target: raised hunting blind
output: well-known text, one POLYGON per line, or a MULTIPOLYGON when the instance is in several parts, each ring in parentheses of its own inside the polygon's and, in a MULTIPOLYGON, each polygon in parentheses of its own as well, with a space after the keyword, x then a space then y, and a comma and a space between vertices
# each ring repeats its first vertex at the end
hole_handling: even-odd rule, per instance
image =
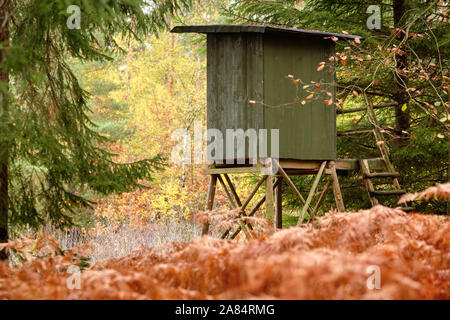
MULTIPOLYGON (((253 216, 265 202, 267 217, 273 218, 275 228, 282 228, 282 186, 284 181, 303 204, 298 223, 302 223, 306 217, 314 218, 325 198, 328 188, 332 186, 338 211, 345 211, 336 170, 361 170, 372 204, 378 203, 370 180, 376 173, 369 170, 384 170, 383 177, 392 178, 396 193, 400 193, 397 175, 382 144, 378 145, 384 158, 361 160, 336 160, 336 111, 334 103, 324 103, 324 99, 335 99, 335 68, 318 69, 319 65, 335 55, 335 41, 339 39, 345 41, 361 40, 360 36, 268 26, 232 25, 207 25, 203 26, 177 26, 170 32, 181 33, 207 33, 207 129, 217 129, 222 132, 224 153, 222 158, 214 157, 215 163, 205 172, 211 176, 206 209, 212 211, 217 181, 221 184, 232 208, 237 208, 241 216, 253 216), (278 156, 267 163, 276 167, 276 172, 261 171, 260 163, 255 164, 249 161, 250 139, 245 140, 245 155, 241 162, 228 162, 226 147, 228 143, 226 131, 231 130, 268 129, 267 149, 269 158, 273 155, 270 135, 271 129, 279 129, 278 156), (242 202, 228 174, 253 173, 262 172, 262 177, 246 199, 242 202), (289 175, 316 175, 307 198, 302 197, 289 175), (246 210, 258 189, 264 182, 266 186, 265 195, 252 210, 246 210), (329 178, 320 193, 314 207, 310 208, 323 174, 328 174, 329 178), (304 89, 312 84, 322 89, 311 99, 311 92, 304 89)), ((244 218, 236 227, 225 230, 222 236, 234 238, 242 230, 249 237, 253 228, 244 218)), ((378 142, 382 135, 375 126, 374 132, 378 142)), ((371 107, 367 106, 369 117, 374 113, 371 107)), ((208 232, 209 224, 205 223, 203 231, 208 232)))
MULTIPOLYGON (((171 32, 185 33, 190 32, 207 34, 207 127, 222 130, 224 138, 224 149, 227 142, 225 133, 225 129, 268 129, 279 129, 279 158, 301 160, 332 160, 336 158, 336 115, 334 106, 322 103, 326 98, 312 100, 302 106, 301 102, 310 94, 291 83, 298 78, 307 84, 311 81, 330 84, 334 81, 334 71, 317 71, 319 64, 334 55, 335 43, 329 38, 337 37, 355 40, 355 36, 264 26, 214 25, 208 26, 177 26, 171 32)), ((330 85, 329 90, 334 97, 334 86, 330 85)))

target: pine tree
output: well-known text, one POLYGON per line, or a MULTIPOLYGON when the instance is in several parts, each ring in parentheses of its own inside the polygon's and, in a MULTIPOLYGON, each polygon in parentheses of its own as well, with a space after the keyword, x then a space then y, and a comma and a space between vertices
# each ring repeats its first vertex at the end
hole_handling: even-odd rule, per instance
POLYGON ((44 222, 51 222, 57 226, 71 225, 78 208, 88 206, 92 203, 85 194, 89 191, 104 195, 125 192, 142 186, 141 180, 151 180, 151 173, 162 166, 164 160, 159 156, 132 163, 115 163, 113 154, 107 151, 105 144, 109 140, 98 133, 88 116, 88 92, 83 90, 67 62, 70 57, 86 61, 104 61, 123 52, 115 39, 139 39, 143 35, 157 32, 167 26, 169 17, 189 7, 191 0, 126 0, 93 1, 33 0, 14 1, 4 0, 0 8, 0 90, 1 94, 0 149, 0 242, 8 241, 8 227, 25 225, 37 228, 44 222), (76 8, 80 9, 80 24, 78 29, 76 13, 76 8))

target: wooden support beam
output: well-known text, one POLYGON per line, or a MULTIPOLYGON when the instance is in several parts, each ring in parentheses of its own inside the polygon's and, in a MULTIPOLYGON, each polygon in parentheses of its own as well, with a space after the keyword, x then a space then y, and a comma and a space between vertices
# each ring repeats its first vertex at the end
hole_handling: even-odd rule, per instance
MULTIPOLYGON (((365 108, 358 108, 343 110, 345 109, 338 109, 336 110, 336 114, 345 114, 358 112, 365 111, 368 109, 364 107, 365 108)), ((397 103, 385 103, 387 104, 376 105, 371 108, 376 109, 380 109, 389 107, 393 107, 397 105, 397 103)))
POLYGON ((337 131, 337 136, 345 136, 359 134, 365 134, 372 133, 373 129, 359 129, 357 130, 351 130, 337 131))
POLYGON ((235 188, 229 176, 225 173, 226 174, 223 174, 227 183, 228 184, 233 195, 235 199, 238 206, 241 207, 242 205, 240 198, 237 193, 235 188))
POLYGON ((254 167, 234 167, 214 168, 209 168, 204 170, 205 175, 206 174, 223 174, 244 173, 256 173, 261 172, 261 168, 256 166, 254 167))
POLYGON ((323 190, 320 195, 318 200, 313 210, 311 217, 311 219, 314 219, 317 214, 317 213, 323 202, 324 201, 329 188, 333 180, 333 178, 334 177, 330 176, 323 190))
MULTIPOLYGON (((266 182, 265 181, 268 177, 269 176, 265 175, 258 181, 257 185, 254 188, 249 196, 245 201, 240 208, 240 213, 243 214, 245 213, 245 210, 248 205, 258 190, 262 183, 266 182)), ((221 238, 223 239, 229 234, 230 230, 231 229, 227 229, 222 235, 221 238)), ((240 228, 239 226, 238 229, 240 228)))
POLYGON ((265 175, 258 181, 257 185, 254 188, 249 196, 245 201, 241 207, 241 212, 244 212, 246 207, 247 207, 251 200, 258 190, 262 183, 266 182, 265 181, 268 177, 269 176, 265 175))
POLYGON ((372 181, 366 176, 370 175, 370 168, 368 164, 367 160, 361 160, 360 162, 361 174, 363 178, 363 181, 365 185, 368 192, 369 198, 371 202, 372 206, 379 204, 379 202, 377 198, 372 195, 372 192, 375 190, 372 181))
MULTIPOLYGON (((210 184, 209 184, 207 200, 206 205, 206 211, 211 211, 213 207, 215 194, 217 179, 217 174, 216 176, 215 174, 210 176, 210 184)), ((202 236, 208 233, 209 229, 209 222, 207 222, 203 224, 202 232, 202 236)))
POLYGON ((323 161, 319 170, 318 174, 317 174, 309 193, 305 204, 302 209, 299 219, 297 224, 298 226, 302 224, 307 210, 308 210, 318 185, 320 181, 320 179, 324 171, 327 161, 323 161))
MULTIPOLYGON (((359 160, 357 159, 337 159, 335 162, 335 166, 336 170, 347 171, 359 171, 360 169, 359 160)), ((383 158, 373 158, 369 159, 366 159, 368 162, 371 168, 375 170, 385 170, 386 166, 383 158)))
MULTIPOLYGON (((293 190, 294 194, 295 194, 304 206, 306 203, 306 201, 295 186, 291 179, 289 177, 280 165, 278 165, 279 171, 279 172, 284 179, 287 183, 289 187, 293 190)), ((308 207, 308 212, 311 213, 311 211, 308 207)))
POLYGON ((275 231, 277 228, 280 229, 282 228, 282 183, 283 179, 282 177, 278 177, 276 182, 277 186, 275 189, 275 193, 276 197, 275 198, 275 208, 274 225, 275 231))
POLYGON ((345 212, 345 208, 341 191, 339 183, 335 165, 334 161, 330 161, 330 167, 331 175, 333 179, 333 190, 335 198, 337 208, 339 212, 345 212))
MULTIPOLYGON (((265 194, 259 201, 256 205, 250 212, 248 215, 245 216, 250 217, 254 215, 264 203, 266 199, 266 198, 265 194)), ((239 233, 241 231, 241 227, 239 226, 229 239, 234 239, 239 233)), ((275 188, 277 187, 280 182, 281 184, 282 179, 277 179, 273 187, 275 188)), ((229 229, 222 235, 222 239, 226 237, 230 231, 230 229, 229 229)))
POLYGON ((237 206, 234 201, 232 196, 227 187, 227 186, 220 175, 217 175, 217 178, 220 183, 222 186, 230 203, 230 209, 234 209, 238 207, 237 206))
POLYGON ((269 219, 274 217, 274 211, 275 211, 274 207, 274 203, 273 184, 273 177, 272 175, 268 175, 266 181, 266 218, 269 219))

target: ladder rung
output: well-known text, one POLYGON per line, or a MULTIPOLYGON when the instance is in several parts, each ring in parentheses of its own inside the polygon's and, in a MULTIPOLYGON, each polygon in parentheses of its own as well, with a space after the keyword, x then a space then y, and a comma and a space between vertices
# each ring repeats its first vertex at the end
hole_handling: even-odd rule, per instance
POLYGON ((398 195, 402 195, 406 193, 406 191, 404 190, 381 190, 377 191, 373 191, 369 193, 374 196, 383 196, 398 195))
POLYGON ((393 177, 391 178, 400 177, 400 174, 397 172, 379 172, 377 173, 366 173, 364 174, 364 178, 370 178, 368 179, 375 178, 386 178, 393 177))

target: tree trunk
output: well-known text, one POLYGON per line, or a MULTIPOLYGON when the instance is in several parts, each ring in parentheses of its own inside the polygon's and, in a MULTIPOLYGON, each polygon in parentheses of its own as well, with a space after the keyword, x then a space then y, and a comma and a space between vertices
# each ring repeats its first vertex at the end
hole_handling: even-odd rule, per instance
MULTIPOLYGON (((448 157, 447 164, 448 162, 447 175, 447 181, 450 182, 450 133, 448 132, 447 131, 448 137, 447 135, 448 143, 448 157)), ((450 215, 450 198, 448 198, 447 201, 447 215, 450 215)), ((450 107, 450 89, 448 89, 448 101, 450 107)))
MULTIPOLYGON (((9 209, 8 190, 8 185, 9 179, 8 175, 9 152, 9 144, 4 142, 0 146, 0 243, 8 241, 8 213, 9 209)), ((8 46, 9 38, 9 7, 10 1, 6 0, 0 7, 0 24, 1 28, 0 33, 0 42, 6 47, 8 46)), ((0 126, 4 129, 8 124, 8 96, 0 92, 0 126)), ((4 82, 7 86, 9 83, 9 78, 8 73, 3 70, 0 70, 0 81, 4 82)), ((0 251, 0 260, 7 259, 7 255, 4 251, 0 251)), ((4 58, 3 51, 0 51, 0 64, 4 58)))
MULTIPOLYGON (((409 136, 403 132, 406 131, 410 128, 410 113, 409 108, 402 110, 403 106, 408 103, 409 99, 407 92, 405 91, 408 83, 408 75, 404 72, 408 66, 407 55, 405 46, 402 47, 399 47, 400 51, 395 54, 396 66, 395 82, 396 82, 397 89, 394 95, 395 100, 398 104, 395 108, 396 130, 397 137, 396 140, 396 145, 397 149, 400 149, 407 145, 409 141, 409 136)), ((401 28, 401 21, 406 11, 404 0, 393 0, 393 6, 394 28, 401 28)), ((401 42, 404 38, 404 33, 400 33, 398 38, 401 42)))

